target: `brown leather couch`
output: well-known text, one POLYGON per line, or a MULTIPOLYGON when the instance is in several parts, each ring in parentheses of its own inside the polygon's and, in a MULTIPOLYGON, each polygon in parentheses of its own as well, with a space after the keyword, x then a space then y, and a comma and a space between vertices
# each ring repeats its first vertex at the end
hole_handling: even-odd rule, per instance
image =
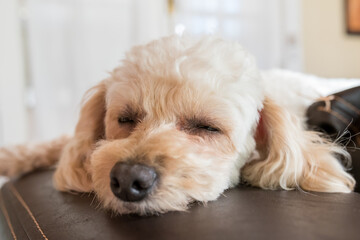
MULTIPOLYGON (((360 239, 360 193, 342 194, 307 193, 296 191, 269 191, 243 186, 228 191, 216 201, 210 203, 206 206, 199 204, 195 204, 186 212, 173 212, 158 216, 142 217, 132 215, 114 216, 110 213, 98 208, 98 203, 91 194, 74 194, 57 192, 52 186, 51 177, 53 172, 48 170, 31 173, 4 185, 0 192, 0 239, 47 239, 51 240, 86 239, 104 240, 109 239, 275 239, 360 239)), ((360 158, 360 151, 352 152, 355 162, 359 168, 360 158)))

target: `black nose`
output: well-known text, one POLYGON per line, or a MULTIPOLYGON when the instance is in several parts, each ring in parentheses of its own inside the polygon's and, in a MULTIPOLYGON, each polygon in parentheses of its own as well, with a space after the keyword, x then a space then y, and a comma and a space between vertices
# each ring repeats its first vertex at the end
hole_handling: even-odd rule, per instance
POLYGON ((154 168, 145 165, 139 164, 133 164, 117 162, 114 166, 111 171, 110 176, 111 181, 110 184, 113 194, 121 200, 130 202, 139 201, 145 198, 149 193, 156 183, 157 175, 154 168))

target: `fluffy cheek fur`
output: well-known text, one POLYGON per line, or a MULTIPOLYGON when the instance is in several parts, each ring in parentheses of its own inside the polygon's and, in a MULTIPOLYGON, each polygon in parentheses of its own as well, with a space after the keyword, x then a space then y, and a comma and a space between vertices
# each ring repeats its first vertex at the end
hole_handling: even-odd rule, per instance
POLYGON ((266 189, 277 189, 281 188, 286 190, 298 188, 310 191, 329 192, 350 192, 354 188, 355 182, 352 176, 345 171, 338 158, 342 157, 344 161, 350 163, 349 155, 346 150, 322 137, 319 133, 305 130, 301 120, 276 104, 271 99, 267 98, 264 103, 264 108, 262 112, 263 130, 262 137, 258 139, 257 149, 260 154, 260 156, 247 164, 242 170, 242 177, 251 184, 266 189))
POLYGON ((199 139, 193 138, 175 130, 168 129, 146 137, 142 141, 138 141, 136 137, 120 140, 104 141, 100 142, 90 158, 90 169, 94 190, 104 207, 110 209, 119 214, 129 213, 146 214, 161 213, 176 210, 186 210, 190 202, 195 201, 206 202, 217 198, 230 184, 231 174, 237 158, 234 149, 217 148, 215 139, 213 144, 206 145, 199 139), (138 163, 142 163, 155 168, 159 176, 157 184, 155 188, 149 196, 143 201, 134 203, 124 202, 116 198, 111 191, 110 186, 110 172, 115 163, 125 161, 138 163))

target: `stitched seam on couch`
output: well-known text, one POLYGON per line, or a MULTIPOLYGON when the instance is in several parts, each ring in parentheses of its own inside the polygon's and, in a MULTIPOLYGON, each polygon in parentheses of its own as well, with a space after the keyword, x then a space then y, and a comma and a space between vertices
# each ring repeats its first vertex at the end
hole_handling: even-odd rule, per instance
POLYGON ((17 240, 17 238, 12 225, 10 218, 6 209, 4 205, 2 193, 0 190, 0 208, 7 223, 11 233, 14 240, 17 240))
POLYGON ((319 106, 316 110, 326 112, 334 116, 342 122, 347 125, 349 125, 348 127, 354 131, 355 132, 359 132, 358 128, 352 124, 353 119, 349 120, 347 119, 337 112, 332 110, 333 109, 326 109, 325 107, 319 106))
POLYGON ((44 239, 47 240, 49 240, 48 239, 42 230, 36 219, 32 213, 30 209, 24 200, 16 189, 13 185, 9 185, 9 188, 10 190, 14 195, 20 203, 28 213, 30 217, 33 221, 39 231, 44 239))
POLYGON ((354 112, 358 115, 360 116, 360 109, 355 106, 346 100, 336 95, 329 95, 331 96, 322 97, 317 100, 320 102, 324 102, 325 106, 319 106, 318 105, 317 110, 322 111, 329 113, 337 118, 344 123, 351 126, 349 127, 354 131, 358 133, 360 132, 358 128, 353 124, 350 123, 354 120, 352 116, 350 121, 341 114, 335 111, 333 111, 332 106, 332 101, 337 101, 337 102, 342 104, 348 108, 349 110, 354 112))
MULTIPOLYGON (((26 226, 26 221, 28 221, 29 223, 30 216, 28 216, 26 211, 22 206, 13 193, 11 193, 10 188, 11 183, 7 183, 3 188, 4 191, 2 191, 3 195, 4 204, 8 210, 9 216, 12 221, 13 227, 18 239, 34 239, 32 234, 26 226)), ((40 236, 39 235, 36 239, 41 239, 42 236, 35 226, 33 226, 33 227, 40 236)))
POLYGON ((360 115, 360 109, 359 109, 355 106, 350 103, 344 99, 335 95, 335 99, 337 100, 352 110, 359 115, 360 115))

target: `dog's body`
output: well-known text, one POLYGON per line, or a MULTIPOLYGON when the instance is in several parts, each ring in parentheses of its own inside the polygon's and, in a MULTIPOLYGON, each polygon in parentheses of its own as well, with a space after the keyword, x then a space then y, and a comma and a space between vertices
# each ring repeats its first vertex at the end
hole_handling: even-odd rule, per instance
MULTIPOLYGON (((238 185, 240 177, 250 184, 266 189, 292 189, 299 188, 311 191, 334 192, 351 192, 356 182, 343 168, 335 156, 348 159, 348 154, 340 147, 324 139, 317 133, 305 130, 302 118, 296 115, 304 107, 292 108, 290 102, 283 101, 264 73, 258 71, 251 56, 235 43, 230 43, 214 37, 208 37, 197 40, 184 37, 172 36, 152 42, 147 45, 133 48, 127 55, 121 66, 114 70, 109 78, 101 82, 86 94, 74 136, 69 138, 65 137, 37 147, 19 146, 12 149, 0 149, 0 173, 9 176, 18 175, 38 167, 51 166, 60 158, 54 178, 56 188, 63 191, 95 192, 105 207, 121 214, 126 213, 148 214, 177 210, 185 210, 190 202, 197 201, 205 202, 215 200, 225 189, 238 185)), ((311 99, 316 97, 316 93, 308 95, 311 99)))

